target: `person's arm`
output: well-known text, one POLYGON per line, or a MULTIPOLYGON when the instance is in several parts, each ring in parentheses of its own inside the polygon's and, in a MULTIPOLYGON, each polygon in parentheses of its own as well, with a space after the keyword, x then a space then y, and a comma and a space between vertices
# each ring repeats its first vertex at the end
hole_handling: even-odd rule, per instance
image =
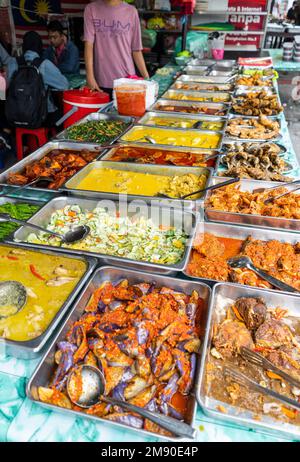
POLYGON ((0 44, 0 60, 5 66, 9 65, 10 62, 16 58, 11 57, 3 46, 4 45, 0 44))
POLYGON ((93 43, 86 41, 85 42, 84 55, 86 70, 86 78, 88 87, 93 90, 102 91, 98 85, 94 75, 93 56, 93 47, 94 47, 93 43))
POLYGON ((149 78, 149 74, 147 70, 145 62, 142 51, 133 51, 132 53, 134 62, 137 67, 143 78, 147 79, 149 78))
POLYGON ((62 60, 58 67, 62 73, 69 74, 75 74, 79 72, 79 52, 77 48, 73 43, 69 43, 68 46, 63 55, 62 60))
POLYGON ((91 9, 91 4, 86 6, 84 13, 84 38, 85 44, 84 51, 84 55, 86 70, 86 78, 88 87, 93 90, 102 91, 99 86, 95 78, 94 71, 94 48, 95 32, 95 28, 92 16, 91 9))
POLYGON ((41 74, 42 74, 45 85, 46 85, 56 90, 60 90, 61 91, 65 90, 69 88, 69 83, 65 76, 61 73, 59 69, 50 61, 48 60, 44 60, 40 67, 41 74))
POLYGON ((132 52, 132 56, 135 64, 144 79, 149 78, 149 76, 144 59, 142 52, 143 47, 142 42, 141 34, 141 30, 139 18, 137 11, 135 9, 133 21, 132 46, 131 44, 132 52))

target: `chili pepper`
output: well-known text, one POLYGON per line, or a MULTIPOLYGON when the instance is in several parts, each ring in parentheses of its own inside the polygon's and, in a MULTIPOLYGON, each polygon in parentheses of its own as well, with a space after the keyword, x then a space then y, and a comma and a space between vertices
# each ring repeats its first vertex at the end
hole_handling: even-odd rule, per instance
POLYGON ((7 255, 7 258, 11 260, 19 260, 19 258, 14 256, 7 255))
POLYGON ((45 278, 38 273, 34 265, 32 264, 29 265, 31 273, 36 277, 41 280, 45 280, 45 278))

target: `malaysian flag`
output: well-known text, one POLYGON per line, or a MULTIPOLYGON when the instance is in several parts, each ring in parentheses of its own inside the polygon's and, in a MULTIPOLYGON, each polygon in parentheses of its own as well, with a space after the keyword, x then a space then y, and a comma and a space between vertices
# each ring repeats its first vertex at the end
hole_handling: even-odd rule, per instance
POLYGON ((49 46, 48 35, 46 27, 48 20, 55 19, 61 19, 62 21, 69 16, 82 17, 84 9, 89 0, 11 0, 13 14, 15 26, 16 40, 17 45, 21 45, 24 34, 28 31, 33 30, 37 31, 41 35, 44 46, 49 46))

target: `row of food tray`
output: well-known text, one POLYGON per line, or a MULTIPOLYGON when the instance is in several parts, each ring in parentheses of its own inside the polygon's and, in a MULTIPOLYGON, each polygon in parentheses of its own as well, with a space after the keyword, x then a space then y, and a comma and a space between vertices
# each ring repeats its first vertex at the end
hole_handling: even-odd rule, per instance
MULTIPOLYGON (((29 221, 44 226, 50 225, 50 229, 56 229, 57 221, 61 221, 60 228, 62 232, 66 229, 63 219, 74 220, 81 224, 87 219, 92 224, 93 217, 107 219, 106 210, 110 211, 111 221, 108 220, 106 228, 101 229, 100 237, 104 235, 110 227, 116 226, 120 229, 119 219, 131 224, 140 220, 142 229, 156 228, 154 233, 147 237, 150 244, 157 239, 160 245, 168 247, 170 239, 176 243, 177 250, 168 254, 169 262, 162 262, 164 255, 152 255, 159 252, 159 247, 146 254, 140 260, 127 257, 141 250, 131 249, 128 253, 128 242, 124 243, 125 249, 113 249, 114 254, 104 253, 100 243, 97 251, 94 242, 92 252, 83 246, 60 246, 56 239, 48 241, 44 235, 33 235, 28 227, 21 227, 12 235, 5 239, 3 246, 5 265, 18 265, 18 272, 22 268, 21 260, 26 260, 26 268, 30 267, 31 274, 37 285, 52 287, 58 292, 67 284, 77 284, 72 289, 45 330, 32 339, 15 340, 6 335, 10 328, 0 323, 0 327, 8 353, 18 357, 29 358, 45 353, 28 384, 27 393, 31 399, 61 411, 78 413, 66 395, 63 385, 69 370, 65 368, 65 355, 68 355, 65 339, 73 346, 72 365, 84 361, 88 364, 95 364, 97 357, 94 347, 97 343, 94 332, 89 331, 84 320, 91 316, 106 316, 108 320, 114 309, 100 297, 95 313, 90 309, 86 309, 95 295, 96 289, 109 282, 118 288, 121 280, 127 279, 126 290, 133 285, 138 287, 137 297, 148 297, 150 301, 154 285, 155 296, 165 301, 169 297, 182 303, 185 309, 185 318, 175 319, 193 330, 192 346, 187 349, 177 341, 171 346, 165 338, 165 354, 176 349, 179 356, 170 360, 169 370, 163 370, 167 378, 161 382, 157 370, 160 356, 149 353, 155 365, 150 368, 151 383, 144 379, 145 384, 140 393, 144 393, 151 388, 150 402, 155 404, 154 408, 161 412, 173 413, 193 427, 195 420, 197 401, 205 412, 216 418, 266 430, 281 435, 292 436, 299 435, 298 416, 281 409, 277 405, 267 412, 266 402, 256 409, 246 409, 220 399, 220 389, 210 390, 208 378, 210 369, 219 368, 225 356, 213 357, 217 364, 212 364, 211 350, 216 350, 214 343, 215 333, 226 317, 229 325, 236 326, 236 322, 240 321, 239 315, 234 308, 237 298, 250 297, 252 301, 262 299, 271 313, 278 315, 276 308, 280 307, 289 311, 286 315, 296 327, 298 315, 297 311, 298 299, 297 295, 282 293, 256 279, 259 287, 248 287, 254 283, 247 280, 247 275, 229 275, 225 278, 216 271, 214 278, 213 264, 221 266, 225 263, 219 259, 239 252, 237 244, 248 243, 248 236, 258 245, 266 241, 282 243, 286 247, 294 249, 293 259, 298 254, 299 219, 224 211, 206 207, 203 221, 204 202, 209 200, 210 194, 205 195, 195 201, 189 200, 184 201, 137 195, 128 196, 127 200, 144 199, 141 209, 137 209, 141 204, 118 202, 118 194, 76 189, 76 182, 84 172, 97 167, 109 168, 169 176, 191 172, 199 175, 205 174, 209 185, 225 180, 212 175, 217 172, 212 167, 204 166, 192 167, 168 166, 115 162, 110 162, 110 156, 118 153, 119 147, 113 147, 99 153, 99 144, 95 144, 66 140, 66 132, 54 140, 20 162, 0 176, 0 182, 6 192, 17 191, 24 181, 24 171, 30 168, 33 162, 43 160, 50 151, 57 150, 59 155, 60 151, 94 151, 96 162, 85 161, 86 165, 80 171, 76 168, 75 175, 67 177, 58 188, 51 189, 36 187, 30 189, 31 194, 51 191, 53 198, 36 213, 29 221), (28 265, 26 251, 41 257, 45 255, 58 258, 51 277, 41 267, 38 271, 35 265, 28 265), (197 291, 200 301, 197 313, 190 314, 187 301, 182 293, 192 297, 193 291, 197 291), (73 275, 66 262, 60 262, 59 258, 75 259, 77 268, 79 261, 84 265, 80 274, 73 275), (208 277, 193 275, 193 267, 198 268, 197 257, 201 263, 207 266, 208 277), (166 399, 162 390, 172 388, 171 401, 167 402, 168 412, 162 405, 166 399), (183 383, 189 373, 194 381, 194 388, 184 388, 183 383), (75 323, 82 321, 82 330, 80 335, 74 331, 75 323), (14 175, 20 182, 19 187, 8 181, 14 175), (198 338, 201 342, 201 349, 194 346, 198 338), (91 340, 83 347, 87 334, 91 340), (204 249, 207 237, 209 251, 204 249), (177 405, 180 400, 185 402, 184 406, 177 405), (181 229, 181 233, 174 232, 174 228, 181 229), (151 255, 151 262, 147 261, 147 256, 151 255), (196 367, 193 362, 197 356, 196 367), (48 387, 55 382, 57 386, 48 387), (224 281, 216 285, 216 281, 224 281), (193 329, 199 324, 199 329, 193 329), (85 353, 82 358, 82 348, 85 353)), ((136 431, 152 436, 155 435, 163 438, 179 440, 174 427, 174 435, 163 432, 145 421, 135 420, 127 414, 112 412, 105 413, 98 407, 94 412, 88 412, 85 417, 119 425, 134 426, 136 431)), ((146 143, 137 143, 122 139, 136 129, 136 125, 131 128, 132 120, 109 115, 95 114, 75 125, 80 125, 86 121, 113 120, 123 121, 126 126, 121 135, 121 145, 127 149, 137 149, 158 150, 163 153, 170 151, 170 146, 162 145, 156 146, 146 143)), ((199 69, 200 74, 196 75, 197 69, 185 69, 192 74, 185 74, 177 80, 181 82, 197 82, 205 84, 225 84, 228 77, 235 76, 235 66, 232 62, 232 69, 217 72, 229 72, 229 76, 220 74, 215 75, 201 76, 201 72, 206 73, 206 69, 199 69)), ((130 364, 135 372, 125 388, 125 400, 127 395, 138 404, 142 402, 140 395, 135 388, 135 382, 138 377, 140 365, 133 355, 130 364)), ((221 130, 215 132, 221 139, 218 149, 222 148, 224 133, 229 118, 210 116, 202 117, 193 115, 197 121, 202 118, 205 122, 225 122, 221 130)), ((241 189, 247 191, 260 187, 267 188, 281 183, 241 180, 241 189)), ((151 125, 141 125, 152 117, 154 108, 139 122, 141 127, 151 127, 151 125)), ((299 265, 293 277, 293 284, 299 284, 299 265)), ((187 149, 171 147, 171 152, 186 153, 187 149)), ((146 243, 138 240, 136 246, 147 249, 146 243)), ((110 239, 116 236, 108 233, 106 245, 110 245, 110 239)), ((114 143, 120 136, 112 136, 108 143, 114 143)), ((124 336, 126 332, 120 327, 113 327, 124 336)), ((131 299, 124 297, 122 303, 130 304, 131 299)), ((104 327, 110 332, 114 323, 110 321, 110 325, 104 327)), ((290 271, 295 264, 294 259, 289 266, 286 271, 290 271)), ((154 114, 154 116, 167 117, 164 112, 154 114)), ((31 289, 31 297, 34 298, 35 289, 31 289)), ((228 384, 224 377, 223 389, 228 384)), ((187 105, 198 104, 188 100, 187 105)), ((220 382, 220 377, 216 376, 216 384, 220 382)), ((36 323, 41 314, 37 311, 36 323)), ((116 360, 112 357, 111 364, 115 364, 116 360)), ((16 199, 5 199, 13 203, 16 199)), ((201 148, 199 153, 206 156, 201 148)), ((111 368, 121 368, 120 364, 111 368)), ((135 233, 141 229, 133 228, 135 233)), ((286 275, 284 265, 281 269, 286 275)), ((169 324, 162 327, 170 329, 169 324)), ((220 342, 220 334, 216 341, 220 342)), ((187 114, 182 119, 187 120, 187 114)), ((221 163, 218 158, 217 166, 221 163)))

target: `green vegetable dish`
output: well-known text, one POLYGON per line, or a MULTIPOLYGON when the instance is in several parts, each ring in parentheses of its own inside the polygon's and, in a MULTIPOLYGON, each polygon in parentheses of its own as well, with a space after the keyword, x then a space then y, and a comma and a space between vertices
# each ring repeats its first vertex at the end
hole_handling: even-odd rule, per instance
POLYGON ((28 234, 27 242, 37 244, 66 247, 66 248, 116 256, 136 260, 141 260, 159 264, 174 264, 182 259, 188 237, 183 230, 168 226, 157 226, 152 220, 142 217, 128 218, 110 214, 103 208, 98 207, 91 211, 82 210, 78 205, 69 205, 52 213, 47 229, 64 235, 72 226, 81 225, 86 225, 90 226, 90 232, 86 238, 73 244, 65 244, 58 238, 44 232, 28 234))
MULTIPOLYGON (((12 217, 18 219, 26 221, 34 214, 39 210, 39 206, 26 203, 5 203, 0 206, 0 213, 8 214, 12 217)), ((8 236, 16 230, 20 225, 10 222, 0 222, 0 240, 2 240, 8 236)))
POLYGON ((79 124, 71 127, 67 130, 68 138, 72 140, 89 142, 101 144, 112 140, 116 138, 122 134, 128 126, 125 122, 118 120, 92 120, 85 123, 79 124))

